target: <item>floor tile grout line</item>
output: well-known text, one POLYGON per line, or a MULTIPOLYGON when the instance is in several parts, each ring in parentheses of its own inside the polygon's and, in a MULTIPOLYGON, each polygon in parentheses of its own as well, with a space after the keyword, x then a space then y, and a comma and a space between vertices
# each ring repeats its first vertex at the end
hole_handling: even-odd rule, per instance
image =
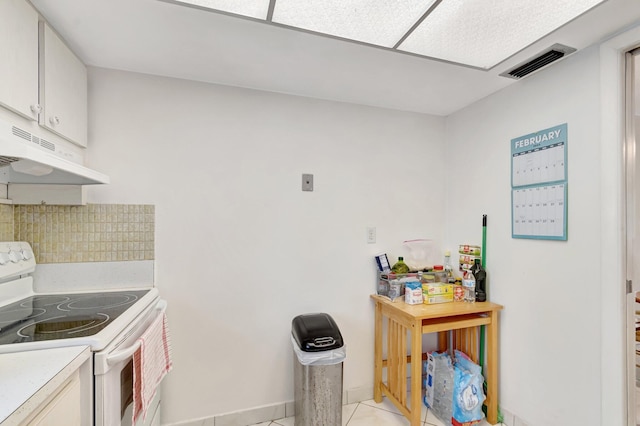
POLYGON ((349 418, 345 424, 347 426, 348 426, 349 422, 350 422, 361 403, 359 402, 358 402, 355 408, 349 417, 349 418))
MULTIPOLYGON (((376 406, 367 404, 363 402, 357 402, 355 409, 351 413, 348 420, 345 424, 345 426, 349 425, 360 405, 364 405, 370 408, 374 408, 375 409, 384 411, 388 413, 393 414, 404 417, 401 413, 389 410, 383 407, 376 406)), ((427 413, 426 411, 425 416, 421 421, 421 426, 438 426, 435 424, 427 421, 428 413, 430 411, 427 406, 427 413)), ((283 426, 282 424, 277 422, 276 420, 272 420, 268 426, 283 426)), ((507 426, 503 423, 499 423, 495 426, 507 426)))

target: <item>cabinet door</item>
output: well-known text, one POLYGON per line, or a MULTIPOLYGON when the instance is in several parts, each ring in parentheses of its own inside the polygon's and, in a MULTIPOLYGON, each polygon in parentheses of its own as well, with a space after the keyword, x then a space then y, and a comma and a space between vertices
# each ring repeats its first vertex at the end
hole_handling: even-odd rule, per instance
POLYGON ((87 133, 87 71, 84 65, 45 22, 40 22, 40 98, 44 113, 40 117, 40 124, 63 137, 81 146, 86 147, 87 133))
POLYGON ((38 120, 38 14, 29 3, 24 0, 0 0, 0 104, 32 120, 38 120))
POLYGON ((77 372, 71 380, 36 416, 32 421, 27 424, 30 426, 82 426, 81 421, 81 405, 80 380, 77 372))

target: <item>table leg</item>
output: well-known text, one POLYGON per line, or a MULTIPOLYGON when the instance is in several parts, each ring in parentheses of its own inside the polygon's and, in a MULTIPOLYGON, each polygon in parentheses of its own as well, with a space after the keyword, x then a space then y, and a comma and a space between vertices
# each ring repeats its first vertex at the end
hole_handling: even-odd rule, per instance
POLYGON ((382 327, 383 323, 382 314, 382 307, 380 303, 376 301, 375 310, 375 326, 374 349, 374 400, 377 404, 382 402, 382 391, 381 387, 382 381, 382 327))
POLYGON ((410 407, 411 411, 411 415, 410 422, 411 426, 420 426, 422 423, 421 414, 422 400, 422 386, 421 382, 422 376, 422 321, 416 321, 411 328, 411 403, 410 407))
POLYGON ((487 412, 487 422, 493 425, 497 423, 498 399, 498 311, 493 311, 489 313, 491 321, 487 326, 487 355, 485 373, 485 379, 487 383, 487 397, 488 401, 487 412))
POLYGON ((442 331, 437 333, 438 339, 438 352, 443 352, 447 350, 448 348, 448 340, 449 332, 447 331, 442 331))

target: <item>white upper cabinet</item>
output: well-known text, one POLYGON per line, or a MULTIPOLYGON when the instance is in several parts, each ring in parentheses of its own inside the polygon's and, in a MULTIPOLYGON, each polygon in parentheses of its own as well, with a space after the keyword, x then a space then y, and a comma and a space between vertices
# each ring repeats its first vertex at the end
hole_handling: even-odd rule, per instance
POLYGON ((25 117, 32 120, 38 120, 39 99, 38 86, 38 25, 39 15, 31 5, 23 0, 0 0, 0 104, 25 117))
POLYGON ((85 148, 87 144, 87 71, 85 66, 65 44, 45 21, 40 23, 40 100, 43 110, 40 116, 40 124, 63 137, 85 148))
POLYGON ((49 25, 43 22, 37 11, 26 0, 0 0, 0 105, 30 120, 37 121, 41 126, 74 143, 83 147, 87 146, 87 71, 85 66, 66 45, 49 25))

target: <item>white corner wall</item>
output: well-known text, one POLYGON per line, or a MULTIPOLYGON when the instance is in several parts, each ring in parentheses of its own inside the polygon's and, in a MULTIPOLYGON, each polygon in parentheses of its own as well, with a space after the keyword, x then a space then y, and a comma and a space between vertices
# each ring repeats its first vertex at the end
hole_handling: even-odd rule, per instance
MULTIPOLYGON (((373 386, 373 308, 368 296, 375 291, 374 255, 386 251, 392 261, 402 253, 401 241, 414 238, 432 238, 440 245, 444 237, 445 210, 444 119, 435 117, 101 69, 90 69, 90 165, 110 175, 112 184, 89 189, 90 203, 151 203, 156 205, 156 280, 162 296, 167 299, 175 367, 163 386, 163 423, 172 423, 293 400, 292 355, 289 338, 291 319, 300 313, 327 312, 335 318, 346 340, 345 389, 373 386), (315 174, 315 192, 301 192, 301 173, 315 174), (377 244, 366 244, 366 228, 377 227, 377 244)), ((512 369, 521 362, 505 356, 512 369)))
MULTIPOLYGON (((504 305, 500 327, 500 406, 532 425, 556 426, 567 425, 601 425, 601 321, 600 204, 601 200, 600 151, 600 81, 598 48, 590 48, 521 81, 447 118, 447 164, 452 167, 447 208, 448 241, 451 246, 468 241, 481 242, 481 214, 488 214, 487 247, 488 292, 491 300, 504 305), (511 239, 510 140, 514 138, 563 123, 568 123, 568 242, 511 239)), ((610 359, 612 363, 621 363, 622 359, 610 359)))

